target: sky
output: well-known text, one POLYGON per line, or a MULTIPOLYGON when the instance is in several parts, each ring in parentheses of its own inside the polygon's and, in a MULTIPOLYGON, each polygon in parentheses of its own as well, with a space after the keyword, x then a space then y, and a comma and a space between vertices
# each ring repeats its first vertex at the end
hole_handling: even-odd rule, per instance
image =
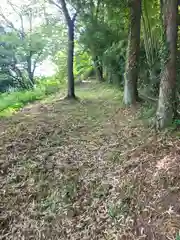
POLYGON ((39 66, 36 68, 35 72, 35 76, 51 76, 55 73, 56 69, 56 67, 57 66, 53 65, 52 61, 51 61, 47 59, 48 60, 43 61, 43 63, 39 66))

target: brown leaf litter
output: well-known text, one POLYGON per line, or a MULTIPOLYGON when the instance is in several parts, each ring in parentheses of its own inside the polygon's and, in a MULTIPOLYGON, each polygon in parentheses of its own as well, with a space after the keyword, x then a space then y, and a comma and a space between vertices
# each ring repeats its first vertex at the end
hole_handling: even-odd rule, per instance
POLYGON ((52 103, 38 104, 34 108, 29 108, 6 120, 2 120, 0 126, 0 239, 17 240, 23 239, 72 240, 127 240, 156 240, 175 239, 180 229, 180 142, 178 138, 167 133, 158 134, 144 127, 136 114, 129 109, 119 108, 118 100, 110 101, 99 99, 74 103, 69 103, 56 98, 52 103))

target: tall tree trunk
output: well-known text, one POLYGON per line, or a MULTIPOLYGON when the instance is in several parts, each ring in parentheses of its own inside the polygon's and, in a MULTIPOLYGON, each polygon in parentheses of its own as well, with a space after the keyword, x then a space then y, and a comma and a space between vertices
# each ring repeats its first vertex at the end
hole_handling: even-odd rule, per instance
POLYGON ((67 97, 70 98, 75 98, 75 94, 74 79, 73 64, 74 66, 74 19, 70 20, 70 21, 68 25, 68 93, 67 97))
POLYGON ((68 64, 67 62, 68 68, 68 89, 67 98, 76 98, 75 94, 74 79, 73 64, 74 66, 74 28, 75 22, 77 15, 77 13, 76 12, 72 18, 71 19, 70 13, 68 10, 67 5, 67 1, 65 0, 58 0, 57 2, 53 0, 49 0, 50 3, 54 5, 63 12, 67 24, 68 30, 68 64))
POLYGON ((165 36, 165 43, 166 58, 162 60, 164 60, 164 65, 161 74, 161 78, 159 98, 157 113, 156 123, 156 127, 161 129, 171 124, 176 113, 176 76, 176 71, 177 49, 177 27, 178 5, 178 0, 163 0, 162 3, 163 20, 164 24, 165 36))
POLYGON ((127 58, 125 76, 124 97, 124 103, 127 104, 134 104, 138 99, 137 83, 139 74, 139 70, 138 67, 139 63, 140 45, 140 37, 141 17, 141 0, 131 0, 130 3, 130 28, 127 53, 127 58))

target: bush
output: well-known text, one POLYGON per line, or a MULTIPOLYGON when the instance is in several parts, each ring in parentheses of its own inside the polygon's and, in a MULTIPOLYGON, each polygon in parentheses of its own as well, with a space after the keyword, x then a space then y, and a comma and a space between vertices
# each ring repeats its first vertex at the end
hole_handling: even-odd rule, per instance
POLYGON ((38 83, 38 88, 39 86, 41 90, 43 90, 45 95, 49 95, 54 93, 57 92, 60 87, 60 83, 58 79, 59 78, 53 77, 55 78, 49 78, 41 80, 38 83))
POLYGON ((31 103, 35 101, 44 99, 46 96, 52 94, 56 92, 60 89, 60 85, 58 81, 54 78, 45 78, 43 79, 39 79, 37 80, 37 84, 34 89, 30 90, 22 91, 7 92, 0 95, 0 114, 1 116, 6 115, 10 113, 12 113, 20 109, 25 105, 29 103, 31 103))

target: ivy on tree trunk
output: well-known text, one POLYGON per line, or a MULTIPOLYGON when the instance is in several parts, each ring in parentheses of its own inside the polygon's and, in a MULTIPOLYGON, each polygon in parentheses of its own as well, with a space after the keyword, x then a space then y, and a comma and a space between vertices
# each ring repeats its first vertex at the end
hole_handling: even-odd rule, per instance
POLYGON ((161 74, 161 79, 159 96, 158 107, 156 115, 156 127, 159 129, 166 127, 171 124, 172 124, 174 116, 176 115, 177 108, 176 99, 176 79, 177 75, 176 71, 177 51, 177 28, 178 6, 178 0, 163 0, 161 4, 163 14, 164 34, 164 51, 163 68, 161 74))

